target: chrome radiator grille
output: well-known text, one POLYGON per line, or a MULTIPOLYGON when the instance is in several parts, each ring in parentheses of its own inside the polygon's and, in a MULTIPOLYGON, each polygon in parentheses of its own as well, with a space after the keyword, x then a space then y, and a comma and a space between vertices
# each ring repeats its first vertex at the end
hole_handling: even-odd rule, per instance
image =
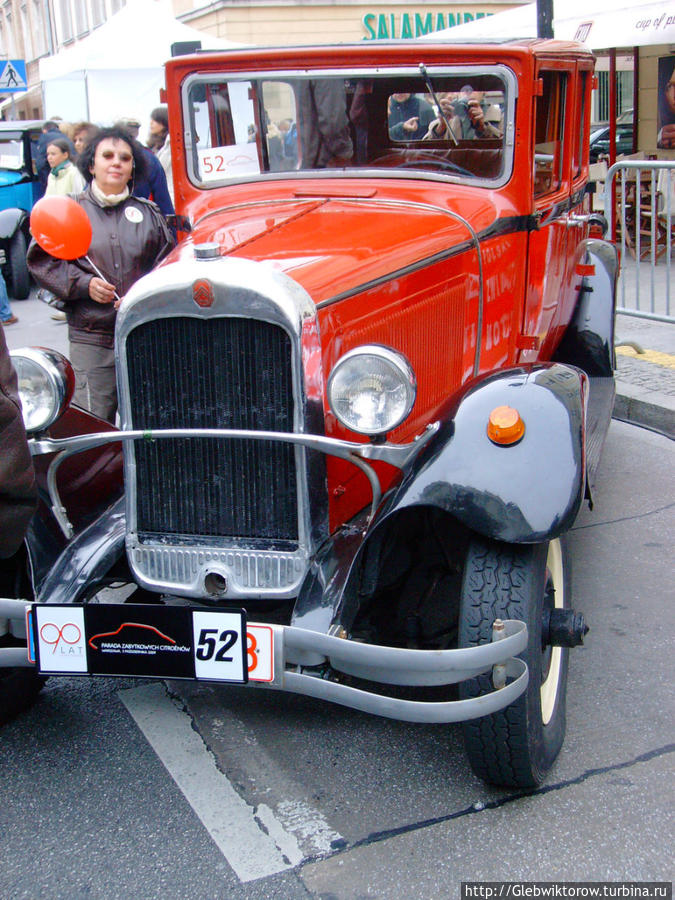
MULTIPOLYGON (((291 339, 281 327, 264 321, 234 317, 201 319, 186 316, 162 318, 136 326, 127 337, 126 350, 130 396, 131 426, 136 429, 221 428, 292 432, 293 426, 291 339)), ((263 541, 268 549, 293 550, 298 541, 297 481, 293 446, 276 442, 197 438, 135 442, 138 536, 152 540, 170 535, 189 544, 208 537, 210 545, 263 541)))

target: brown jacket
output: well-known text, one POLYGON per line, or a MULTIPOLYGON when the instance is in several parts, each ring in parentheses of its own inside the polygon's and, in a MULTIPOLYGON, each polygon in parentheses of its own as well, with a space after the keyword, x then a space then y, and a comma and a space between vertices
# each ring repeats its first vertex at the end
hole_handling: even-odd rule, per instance
MULTIPOLYGON (((88 256, 99 269, 105 280, 114 285, 121 298, 141 276, 146 274, 167 255, 174 243, 173 237, 158 207, 149 200, 132 196, 116 206, 100 207, 88 188, 74 198, 86 211, 92 225, 92 241, 88 256)), ((89 282, 97 273, 84 257, 70 262, 49 256, 33 239, 27 254, 28 268, 36 281, 66 303, 70 339, 82 343, 93 344, 113 348, 116 311, 113 304, 98 304, 89 297, 89 282)))
POLYGON ((16 374, 11 362, 4 334, 4 330, 0 327, 0 558, 5 558, 14 554, 20 546, 36 505, 37 495, 33 465, 28 449, 18 394, 16 374))

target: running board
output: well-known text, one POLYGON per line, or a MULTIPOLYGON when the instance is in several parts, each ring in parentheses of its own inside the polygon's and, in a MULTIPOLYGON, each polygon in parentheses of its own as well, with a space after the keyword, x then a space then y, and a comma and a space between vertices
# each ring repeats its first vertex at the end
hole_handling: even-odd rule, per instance
POLYGON ((590 389, 586 417, 586 452, 587 486, 589 490, 593 488, 602 450, 611 419, 614 404, 615 392, 615 382, 613 377, 606 377, 594 376, 589 378, 590 389))

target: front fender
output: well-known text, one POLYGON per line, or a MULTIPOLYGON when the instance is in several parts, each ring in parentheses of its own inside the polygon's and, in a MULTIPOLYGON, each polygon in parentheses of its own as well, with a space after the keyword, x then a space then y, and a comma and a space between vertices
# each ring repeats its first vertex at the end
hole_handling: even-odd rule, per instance
POLYGON ((6 240, 11 238, 22 225, 27 216, 24 210, 16 208, 0 210, 0 240, 6 240))
POLYGON ((26 543, 29 555, 35 600, 44 603, 75 603, 84 589, 105 575, 119 558, 124 555, 125 548, 126 520, 124 506, 124 498, 120 498, 85 529, 78 534, 57 553, 55 544, 47 539, 45 529, 30 528, 26 537, 26 543), (53 559, 48 569, 42 563, 46 552, 51 552, 53 559))
POLYGON ((618 252, 615 246, 607 241, 596 239, 589 239, 585 242, 584 267, 586 271, 581 280, 578 299, 574 314, 553 357, 555 361, 581 368, 588 376, 612 377, 615 368, 614 335, 616 296, 616 285, 618 274, 618 252))
POLYGON ((444 509, 470 529, 491 539, 515 543, 532 543, 553 539, 570 528, 582 503, 585 485, 585 455, 584 450, 587 379, 579 369, 559 364, 518 368, 500 372, 473 384, 450 408, 448 417, 437 434, 424 448, 399 486, 387 499, 373 527, 377 527, 390 516, 408 507, 424 505, 444 509), (518 444, 497 447, 486 434, 489 413, 502 404, 517 408, 525 424, 525 434, 518 444))

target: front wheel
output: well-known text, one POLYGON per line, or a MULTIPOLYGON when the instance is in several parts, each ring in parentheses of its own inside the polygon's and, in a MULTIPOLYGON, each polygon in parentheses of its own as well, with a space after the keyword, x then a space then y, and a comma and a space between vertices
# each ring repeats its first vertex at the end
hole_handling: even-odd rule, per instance
MULTIPOLYGON (((526 622, 529 636, 527 648, 521 656, 528 665, 529 681, 526 691, 512 704, 500 712, 465 723, 463 727, 466 750, 473 770, 485 781, 503 786, 531 788, 540 785, 561 749, 565 732, 568 649, 549 645, 548 621, 552 608, 570 609, 570 574, 566 546, 561 538, 547 544, 529 545, 512 545, 480 540, 473 542, 468 549, 463 580, 459 621, 459 647, 469 647, 490 641, 494 619, 518 619, 526 622)), ((460 698, 465 699, 492 692, 491 672, 460 684, 460 698)))
POLYGON ((8 249, 8 258, 10 273, 10 279, 9 290, 12 297, 19 300, 28 298, 30 291, 30 275, 27 264, 26 256, 27 250, 26 239, 24 234, 19 228, 10 242, 8 249))

